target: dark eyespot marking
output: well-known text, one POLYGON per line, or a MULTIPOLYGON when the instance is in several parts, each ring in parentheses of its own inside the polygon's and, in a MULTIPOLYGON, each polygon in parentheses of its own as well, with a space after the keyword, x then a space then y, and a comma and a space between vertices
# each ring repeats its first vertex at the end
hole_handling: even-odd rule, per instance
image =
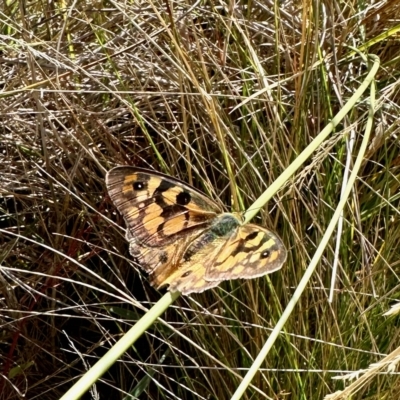
POLYGON ((176 197, 176 201, 178 205, 183 205, 183 206, 188 204, 191 200, 191 195, 187 192, 180 192, 176 197))
POLYGON ((144 189, 146 186, 145 182, 139 181, 133 183, 133 188, 135 191, 139 191, 144 189))
POLYGON ((181 276, 181 278, 185 278, 189 276, 192 272, 191 270, 186 272, 181 276))
POLYGON ((261 258, 264 259, 269 257, 271 253, 269 252, 271 251, 267 250, 261 253, 261 258))
POLYGON ((166 252, 164 251, 160 253, 159 256, 159 261, 162 263, 166 263, 168 261, 168 257, 166 252))

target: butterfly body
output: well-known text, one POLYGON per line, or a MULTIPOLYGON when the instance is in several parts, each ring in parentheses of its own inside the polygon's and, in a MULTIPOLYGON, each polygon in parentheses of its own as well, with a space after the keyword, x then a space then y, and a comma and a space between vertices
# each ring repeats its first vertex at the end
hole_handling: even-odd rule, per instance
POLYGON ((117 167, 108 172, 106 182, 111 199, 126 221, 127 229, 126 237, 130 244, 130 252, 144 270, 150 273, 151 283, 157 287, 169 285, 169 291, 178 291, 184 294, 199 292, 218 285, 222 280, 258 277, 280 268, 286 258, 286 251, 282 242, 273 232, 253 224, 242 225, 242 217, 236 213, 224 213, 221 207, 198 190, 175 178, 156 172, 134 167, 117 167))
POLYGON ((183 256, 184 261, 189 261, 192 257, 200 252, 204 252, 206 248, 210 245, 214 248, 216 243, 221 240, 225 241, 234 231, 240 225, 240 221, 232 214, 227 213, 216 217, 212 222, 212 224, 193 241, 188 247, 183 256))

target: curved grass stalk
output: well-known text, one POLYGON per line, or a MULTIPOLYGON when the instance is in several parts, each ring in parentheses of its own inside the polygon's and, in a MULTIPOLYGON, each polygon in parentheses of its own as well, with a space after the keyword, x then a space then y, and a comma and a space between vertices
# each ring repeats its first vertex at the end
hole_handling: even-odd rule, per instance
MULTIPOLYGON (((375 61, 368 75, 363 83, 328 126, 311 143, 288 168, 296 170, 300 165, 298 160, 305 161, 304 156, 309 156, 314 149, 316 143, 319 145, 322 141, 321 137, 326 138, 327 134, 331 131, 354 105, 366 88, 371 84, 370 97, 370 111, 365 133, 360 149, 346 187, 323 237, 311 261, 291 299, 264 346, 241 383, 230 400, 239 400, 262 364, 294 309, 301 295, 315 270, 326 247, 335 229, 344 207, 351 192, 356 179, 366 151, 373 124, 375 89, 373 79, 379 67, 379 59, 375 56, 369 56, 375 61)), ((269 189, 286 173, 286 170, 269 189)), ((263 194, 266 196, 268 190, 263 194)))

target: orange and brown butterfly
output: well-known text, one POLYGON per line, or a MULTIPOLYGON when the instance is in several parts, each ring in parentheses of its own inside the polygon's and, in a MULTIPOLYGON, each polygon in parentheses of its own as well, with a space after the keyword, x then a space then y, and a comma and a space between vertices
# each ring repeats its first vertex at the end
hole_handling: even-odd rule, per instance
POLYGON ((150 274, 151 283, 158 288, 167 284, 171 292, 179 292, 186 295, 195 292, 200 292, 218 285, 221 281, 240 278, 256 278, 280 269, 286 258, 286 249, 280 238, 274 233, 267 229, 254 224, 242 224, 242 216, 237 213, 225 213, 220 206, 195 188, 177 179, 161 173, 129 166, 120 166, 108 171, 106 178, 108 192, 114 204, 124 218, 127 226, 126 237, 129 242, 130 253, 144 270, 150 274))

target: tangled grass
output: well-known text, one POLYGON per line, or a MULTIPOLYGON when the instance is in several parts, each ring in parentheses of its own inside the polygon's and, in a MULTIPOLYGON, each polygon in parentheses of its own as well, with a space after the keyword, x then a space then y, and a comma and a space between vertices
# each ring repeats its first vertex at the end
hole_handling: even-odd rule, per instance
MULTIPOLYGON (((316 3, 283 1, 279 3, 255 2, 221 3, 205 2, 18 2, 11 0, 0 5, 1 84, 0 103, 0 265, 1 399, 30 398, 58 399, 145 311, 125 301, 128 295, 147 308, 161 297, 128 255, 122 220, 106 195, 104 179, 106 171, 119 163, 157 169, 193 184, 230 209, 244 210, 267 188, 332 118, 361 83, 369 68, 359 54, 374 53, 382 61, 376 80, 378 91, 374 133, 344 215, 339 252, 335 254, 334 236, 307 288, 269 356, 244 398, 303 399, 341 398, 392 399, 400 397, 398 374, 398 316, 383 316, 399 297, 399 185, 400 181, 398 48, 397 41, 399 7, 396 2, 362 3, 316 3), (332 302, 328 301, 333 277, 335 281, 332 302), (331 273, 334 260, 339 261, 336 276, 331 273)), ((361 143, 370 103, 366 93, 334 133, 257 217, 257 222, 278 231, 290 253, 283 270, 267 279, 226 282, 219 288, 178 300, 163 317, 167 324, 156 323, 91 390, 91 397, 165 399, 229 399, 257 355, 293 293, 332 216, 341 192, 346 161, 352 162, 361 143)))

